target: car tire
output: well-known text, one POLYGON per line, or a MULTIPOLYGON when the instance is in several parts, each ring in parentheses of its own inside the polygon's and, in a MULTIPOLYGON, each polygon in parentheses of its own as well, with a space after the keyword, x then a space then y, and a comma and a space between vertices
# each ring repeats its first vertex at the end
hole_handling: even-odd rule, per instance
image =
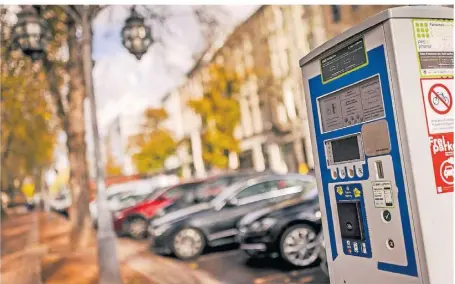
POLYGON ((316 230, 311 226, 304 224, 297 224, 285 230, 280 239, 280 255, 284 260, 292 265, 299 267, 306 267, 313 264, 319 260, 320 244, 316 230))
POLYGON ((205 248, 206 244, 205 238, 203 234, 197 229, 193 228, 183 228, 174 235, 172 239, 172 251, 176 257, 182 260, 189 260, 194 259, 201 255, 205 248))
POLYGON ((136 240, 140 240, 145 238, 147 235, 147 225, 148 227, 147 221, 145 218, 138 216, 134 216, 136 217, 133 217, 127 221, 127 234, 132 238, 136 240))

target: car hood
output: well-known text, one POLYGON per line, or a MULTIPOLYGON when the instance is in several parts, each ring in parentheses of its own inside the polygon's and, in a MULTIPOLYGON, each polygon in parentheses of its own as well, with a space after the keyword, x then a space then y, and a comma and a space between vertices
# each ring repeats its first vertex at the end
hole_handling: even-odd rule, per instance
POLYGON ((121 211, 124 215, 127 215, 131 213, 135 213, 139 211, 144 208, 146 208, 150 209, 154 207, 158 209, 164 206, 170 202, 170 200, 165 199, 158 200, 160 199, 150 199, 152 200, 147 200, 139 202, 132 206, 121 208, 117 211, 121 211))
POLYGON ((194 214, 198 213, 212 209, 212 205, 209 203, 201 203, 203 204, 199 204, 191 206, 172 212, 169 213, 162 217, 158 218, 152 220, 152 226, 158 226, 162 225, 166 223, 170 223, 175 222, 184 218, 187 218, 194 214))

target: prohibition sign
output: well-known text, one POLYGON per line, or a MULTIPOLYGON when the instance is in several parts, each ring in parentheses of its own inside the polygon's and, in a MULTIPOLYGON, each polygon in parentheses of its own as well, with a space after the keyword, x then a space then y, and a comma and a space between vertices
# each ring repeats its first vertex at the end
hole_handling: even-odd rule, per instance
POLYGON ((429 103, 432 109, 437 113, 441 115, 447 114, 451 109, 453 104, 452 94, 451 94, 449 90, 445 85, 438 83, 431 87, 428 93, 428 97, 429 103))

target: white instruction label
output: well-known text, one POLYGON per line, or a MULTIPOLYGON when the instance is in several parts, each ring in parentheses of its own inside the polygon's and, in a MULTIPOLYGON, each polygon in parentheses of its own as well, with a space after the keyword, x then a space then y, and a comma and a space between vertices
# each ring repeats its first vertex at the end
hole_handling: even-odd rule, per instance
POLYGON ((389 181, 376 181, 372 183, 373 194, 374 200, 374 206, 377 208, 389 208, 394 206, 393 198, 392 183, 389 181))

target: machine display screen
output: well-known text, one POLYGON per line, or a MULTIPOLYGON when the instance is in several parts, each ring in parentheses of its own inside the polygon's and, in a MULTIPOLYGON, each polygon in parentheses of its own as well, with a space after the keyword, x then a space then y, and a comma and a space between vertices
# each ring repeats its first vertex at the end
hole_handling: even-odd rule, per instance
POLYGON ((320 116, 320 120, 322 132, 328 132, 348 127, 384 117, 385 115, 381 86, 379 76, 374 76, 338 90, 333 93, 324 96, 318 99, 318 103, 320 116))
POLYGON ((331 145, 332 155, 334 163, 340 163, 350 161, 359 160, 361 159, 361 155, 359 147, 358 135, 348 137, 344 138, 330 141, 331 145))

